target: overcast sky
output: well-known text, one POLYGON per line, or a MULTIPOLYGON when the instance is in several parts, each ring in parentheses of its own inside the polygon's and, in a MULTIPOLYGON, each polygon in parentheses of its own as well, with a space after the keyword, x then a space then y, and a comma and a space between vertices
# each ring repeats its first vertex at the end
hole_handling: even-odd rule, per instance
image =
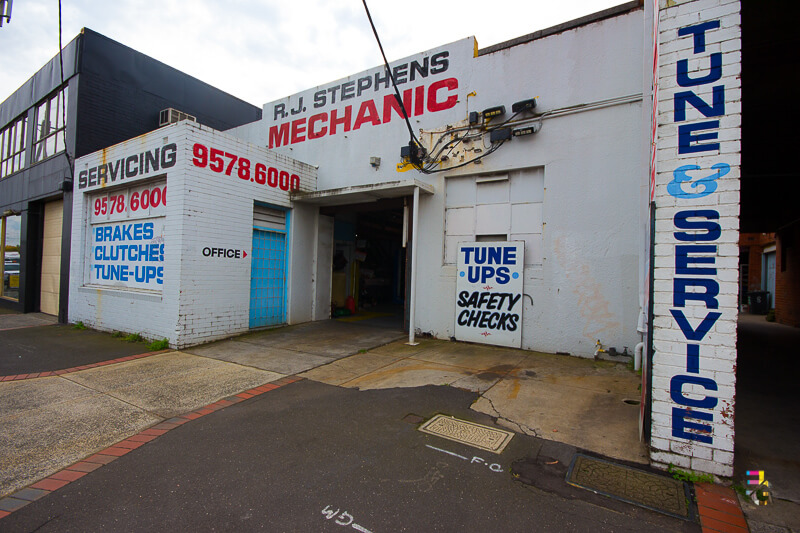
MULTIPOLYGON (((86 26, 257 106, 376 66, 383 62, 360 0, 161 0, 153 3, 140 0, 63 0, 63 41, 65 45, 86 26)), ((454 3, 431 0, 367 1, 390 62, 473 35, 481 48, 620 4, 624 0, 462 0, 454 3)), ((58 0, 15 0, 11 20, 0 28, 0 101, 4 100, 58 52, 58 0)))

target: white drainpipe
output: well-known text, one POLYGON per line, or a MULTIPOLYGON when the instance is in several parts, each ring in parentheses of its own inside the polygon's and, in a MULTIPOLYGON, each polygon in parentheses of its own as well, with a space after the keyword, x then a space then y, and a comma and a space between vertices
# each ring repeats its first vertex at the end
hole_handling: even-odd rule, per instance
POLYGON ((644 342, 640 342, 635 346, 634 357, 634 370, 638 371, 642 366, 643 356, 644 342))

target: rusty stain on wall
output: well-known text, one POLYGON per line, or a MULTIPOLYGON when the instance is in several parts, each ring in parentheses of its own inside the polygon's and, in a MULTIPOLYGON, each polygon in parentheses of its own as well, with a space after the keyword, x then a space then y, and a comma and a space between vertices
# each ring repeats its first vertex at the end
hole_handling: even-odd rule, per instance
MULTIPOLYGON (((612 331, 620 327, 620 323, 616 320, 616 316, 609 309, 609 301, 604 297, 599 283, 592 274, 588 264, 584 263, 573 269, 565 268, 563 271, 569 283, 569 288, 577 297, 577 309, 584 319, 583 336, 592 341, 598 338, 610 335, 612 331)), ((564 265, 574 264, 574 260, 566 250, 570 247, 565 241, 565 237, 555 237, 554 242, 554 253, 559 264, 564 265)))

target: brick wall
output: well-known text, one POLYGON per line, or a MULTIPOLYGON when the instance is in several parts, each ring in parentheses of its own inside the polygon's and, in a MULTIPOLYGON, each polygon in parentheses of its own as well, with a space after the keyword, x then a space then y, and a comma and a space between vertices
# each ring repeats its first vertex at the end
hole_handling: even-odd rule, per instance
POLYGON ((127 287, 98 286, 91 283, 89 274, 93 259, 89 220, 92 200, 100 189, 112 193, 135 184, 161 183, 165 176, 164 171, 144 174, 120 183, 82 187, 79 179, 76 183, 73 214, 69 321, 81 321, 97 329, 137 332, 150 339, 168 338, 172 347, 184 347, 248 330, 253 217, 253 206, 256 201, 279 207, 290 207, 289 192, 255 181, 255 164, 261 163, 299 176, 300 190, 308 191, 316 189, 316 168, 194 123, 183 121, 76 160, 76 173, 173 143, 177 145, 176 164, 166 172, 169 201, 164 212, 164 236, 163 284, 146 290, 127 287), (222 172, 213 171, 210 162, 203 167, 193 164, 195 143, 249 160, 249 172, 238 173, 242 165, 238 160, 228 171, 229 158, 224 156, 222 172), (206 247, 238 250, 248 253, 247 257, 218 257, 203 252, 206 247))
POLYGON ((762 256, 764 248, 775 243, 775 233, 748 233, 740 235, 740 250, 748 250, 748 277, 746 287, 747 292, 762 290, 762 256))
MULTIPOLYGON (((182 194, 180 298, 178 314, 178 345, 194 344, 248 330, 249 324, 251 262, 250 257, 238 260, 218 257, 205 257, 202 250, 206 247, 224 247, 252 251, 253 204, 257 201, 277 207, 291 207, 287 192, 238 177, 236 168, 229 176, 187 163, 185 172, 179 179, 182 194)), ((191 138, 184 146, 186 162, 191 161, 194 142, 250 159, 253 174, 256 161, 300 176, 300 190, 309 191, 316 189, 316 169, 290 158, 244 142, 229 135, 204 128, 190 127, 191 138)), ((290 291, 292 273, 286 283, 290 291)), ((302 244, 313 249, 313 243, 308 242, 302 244)))
POLYGON ((736 324, 738 310, 740 133, 741 125, 741 50, 739 2, 728 0, 659 0, 658 106, 656 148, 656 204, 652 389, 651 463, 663 469, 669 465, 727 476, 733 473, 733 414, 735 390, 736 324))

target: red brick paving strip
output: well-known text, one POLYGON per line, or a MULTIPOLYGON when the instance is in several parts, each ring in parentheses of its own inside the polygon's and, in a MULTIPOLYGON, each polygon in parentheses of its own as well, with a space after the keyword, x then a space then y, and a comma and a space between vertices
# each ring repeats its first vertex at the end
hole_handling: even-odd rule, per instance
POLYGON ((117 457, 99 453, 89 457, 84 460, 85 462, 96 463, 102 465, 107 464, 117 459, 117 457))
POLYGON ((86 475, 86 472, 74 471, 66 469, 55 473, 50 476, 49 475, 49 479, 54 479, 66 481, 71 482, 76 480, 86 475))
POLYGON ((69 481, 63 480, 57 480, 49 478, 46 478, 32 485, 31 484, 31 488, 53 491, 66 485, 70 482, 69 481))
POLYGON ((73 367, 66 369, 36 373, 0 376, 0 381, 9 381, 29 379, 33 379, 37 377, 43 377, 56 376, 79 371, 122 362, 126 362, 131 360, 158 355, 172 350, 166 349, 164 350, 149 352, 95 363, 73 367))
POLYGON ((69 469, 73 471, 89 473, 103 466, 102 464, 89 462, 81 461, 70 466, 69 469))
MULTIPOLYGON (((202 407, 183 415, 166 420, 125 439, 93 455, 63 469, 15 493, 0 499, 0 519, 30 503, 66 485, 107 464, 185 423, 280 387, 305 379, 300 377, 288 376, 202 407)), ((168 351, 165 350, 89 365, 91 367, 159 354, 168 351)), ((17 376, 4 376, 1 381, 8 381, 28 378, 17 376)), ((60 371, 54 371, 52 375, 77 371, 73 368, 60 371)))
POLYGON ((730 488, 704 483, 697 483, 695 487, 700 518, 703 533, 747 533, 749 530, 739 503, 736 493, 730 488))

